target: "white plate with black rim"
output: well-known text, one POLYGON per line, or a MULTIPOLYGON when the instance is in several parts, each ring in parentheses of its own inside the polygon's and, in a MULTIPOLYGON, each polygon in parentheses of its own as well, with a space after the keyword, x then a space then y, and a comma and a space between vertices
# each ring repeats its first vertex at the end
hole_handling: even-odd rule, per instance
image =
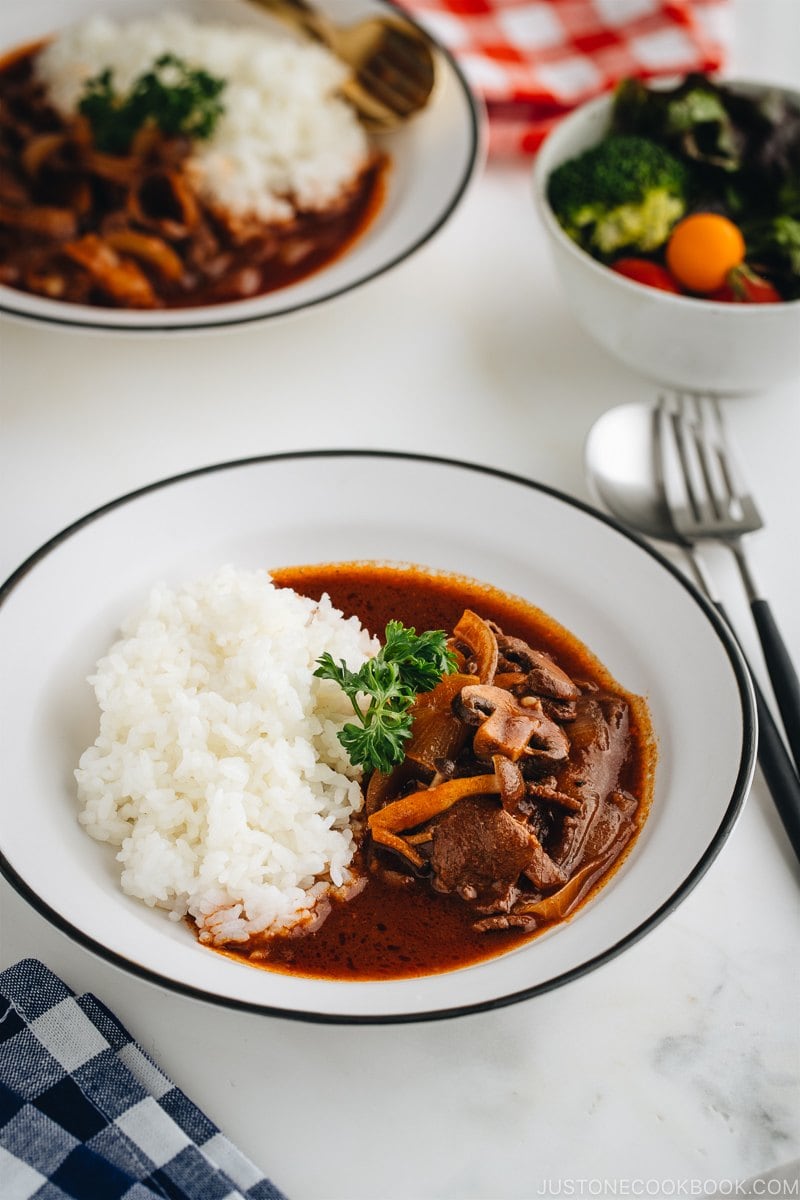
POLYGON ((752 687, 740 653, 724 624, 688 581, 659 554, 594 509, 529 480, 463 462, 391 452, 333 450, 292 453, 222 464, 175 477, 115 500, 56 535, 17 570, 0 591, 4 785, 0 798, 0 864, 7 879, 48 921, 85 947, 127 971, 178 992, 231 1008, 325 1022, 384 1023, 439 1018, 511 1004, 575 979, 618 955, 656 925, 688 894, 719 852, 741 808, 754 771, 756 740, 752 687), (122 893, 113 849, 93 841, 79 826, 73 772, 82 751, 96 736, 95 700, 86 678, 117 635, 119 624, 158 580, 177 586, 227 563, 246 568, 358 560, 411 562, 481 580, 538 605, 583 640, 625 689, 647 698, 659 747, 652 810, 632 851, 604 889, 571 920, 503 956, 459 970, 403 981, 340 982, 287 976, 234 961, 200 945, 189 929, 122 893))
MULTIPOLYGON (((138 311, 69 303, 34 295, 0 284, 0 313, 59 326, 134 333, 190 331, 241 325, 295 314, 341 297, 404 262, 432 239, 453 215, 484 160, 484 112, 450 53, 434 43, 436 82, 429 104, 402 128, 375 140, 391 159, 381 208, 364 232, 340 257, 301 281, 254 298, 196 307, 138 311)), ((28 0, 23 4, 4 5, 0 14, 0 56, 48 37, 99 12, 114 19, 127 20, 165 10, 164 0, 28 0)), ((260 6, 247 0, 169 0, 168 10, 189 14, 197 20, 275 29, 275 23, 260 6)), ((335 20, 344 23, 392 11, 392 5, 381 0, 320 0, 320 7, 335 20)))

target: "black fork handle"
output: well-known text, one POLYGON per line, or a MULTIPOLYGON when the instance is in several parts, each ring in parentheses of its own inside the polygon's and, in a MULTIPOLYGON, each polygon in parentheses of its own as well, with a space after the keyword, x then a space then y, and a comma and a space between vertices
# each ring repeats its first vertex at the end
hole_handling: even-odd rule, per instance
POLYGON ((760 639, 768 671, 796 769, 800 772, 800 683, 794 666, 774 617, 768 601, 762 597, 751 601, 751 610, 760 639))
MULTIPOLYGON (((777 810, 796 855, 800 860, 800 781, 768 703, 751 668, 750 673, 754 689, 759 726, 758 745, 758 761, 777 810)), ((736 639, 736 634, 723 606, 719 601, 715 601, 715 606, 736 639)))

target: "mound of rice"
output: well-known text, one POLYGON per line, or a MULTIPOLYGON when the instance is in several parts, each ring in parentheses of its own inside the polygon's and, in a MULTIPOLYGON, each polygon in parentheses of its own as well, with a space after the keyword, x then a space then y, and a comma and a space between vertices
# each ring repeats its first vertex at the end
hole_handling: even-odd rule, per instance
POLYGON ((207 943, 243 942, 256 933, 275 933, 316 919, 328 896, 356 883, 350 868, 355 846, 349 822, 363 805, 359 779, 336 735, 353 712, 338 684, 313 677, 317 658, 326 650, 355 670, 379 647, 354 617, 346 620, 325 596, 318 603, 274 586, 266 572, 225 568, 180 590, 154 587, 143 609, 122 626, 122 637, 100 662, 91 680, 101 712, 99 737, 82 756, 76 774, 82 826, 95 838, 118 846, 123 891, 180 919, 190 913, 207 943))
POLYGON ((100 14, 59 34, 37 56, 37 74, 55 108, 65 117, 74 116, 87 79, 110 67, 117 92, 122 93, 163 54, 172 53, 192 67, 204 69, 227 82, 221 98, 225 109, 209 141, 198 142, 186 165, 199 192, 207 201, 241 217, 252 216, 268 223, 291 220, 296 208, 327 210, 352 185, 367 162, 369 149, 366 135, 351 107, 336 94, 346 76, 346 69, 326 48, 256 27, 199 24, 179 14, 168 12, 120 25, 100 14))

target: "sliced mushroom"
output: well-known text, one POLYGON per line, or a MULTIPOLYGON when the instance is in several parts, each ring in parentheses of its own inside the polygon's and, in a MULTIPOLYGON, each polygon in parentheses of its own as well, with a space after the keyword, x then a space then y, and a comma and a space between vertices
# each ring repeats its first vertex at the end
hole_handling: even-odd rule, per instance
POLYGON ((63 253, 87 272, 93 283, 100 290, 131 307, 147 309, 157 307, 159 302, 148 279, 133 261, 121 258, 113 248, 97 235, 88 234, 78 240, 66 243, 63 248, 63 253))
POLYGON ((502 807, 512 815, 516 813, 520 802, 526 797, 526 786, 524 778, 517 764, 509 759, 499 755, 493 755, 492 761, 499 786, 502 807))
POLYGON ((490 625, 470 609, 466 609, 453 629, 453 638, 456 643, 466 646, 471 656, 468 660, 465 669, 477 675, 481 684, 492 683, 497 667, 499 654, 496 634, 490 625))
POLYGON ((499 632, 497 638, 501 661, 506 660, 509 667, 521 667, 526 677, 526 687, 532 694, 557 700, 574 700, 580 695, 579 689, 569 675, 558 666, 550 656, 543 652, 534 649, 521 639, 505 635, 499 632))
POLYGON ((503 689, 485 685, 464 687, 454 703, 457 712, 467 724, 479 726, 473 738, 473 750, 477 758, 488 762, 497 754, 516 762, 524 756, 535 757, 555 763, 565 760, 569 752, 569 741, 563 730, 543 712, 541 703, 533 698, 519 699, 503 689))
POLYGON ((105 234, 105 240, 116 251, 129 255, 150 265, 165 279, 175 282, 179 281, 184 273, 183 263, 175 251, 163 239, 127 228, 122 228, 117 230, 111 230, 105 234))

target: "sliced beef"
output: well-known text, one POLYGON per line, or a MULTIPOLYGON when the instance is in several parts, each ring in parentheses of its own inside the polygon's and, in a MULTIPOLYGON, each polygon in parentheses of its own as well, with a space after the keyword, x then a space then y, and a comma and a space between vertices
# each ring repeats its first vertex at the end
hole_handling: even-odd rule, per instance
POLYGON ((519 877, 531 864, 538 844, 525 825, 498 806, 497 801, 487 796, 463 799, 439 820, 434 827, 431 863, 434 889, 443 892, 453 893, 470 902, 481 912, 507 912, 517 895, 519 877))
POLYGON ((576 719, 570 726, 571 751, 569 761, 557 775, 557 790, 580 800, 581 808, 565 817, 557 843, 549 848, 552 858, 564 871, 571 872, 593 847, 595 843, 604 840, 600 832, 604 823, 613 824, 615 817, 605 811, 616 788, 629 747, 629 712, 627 703, 619 697, 589 694, 578 699, 576 719), (597 822, 597 832, 593 834, 593 827, 597 822))
POLYGON ((627 792, 614 790, 600 807, 595 818, 590 824, 584 844, 583 857, 586 861, 602 857, 617 841, 627 825, 632 833, 632 819, 638 806, 636 799, 627 792))
POLYGON ((567 878, 566 873, 552 860, 534 834, 531 834, 532 841, 535 843, 531 860, 523 872, 538 891, 545 892, 563 885, 567 878))
POLYGON ((511 913, 486 917, 475 922, 474 927, 476 931, 483 932, 501 931, 516 928, 532 932, 538 927, 539 922, 535 916, 511 913))

